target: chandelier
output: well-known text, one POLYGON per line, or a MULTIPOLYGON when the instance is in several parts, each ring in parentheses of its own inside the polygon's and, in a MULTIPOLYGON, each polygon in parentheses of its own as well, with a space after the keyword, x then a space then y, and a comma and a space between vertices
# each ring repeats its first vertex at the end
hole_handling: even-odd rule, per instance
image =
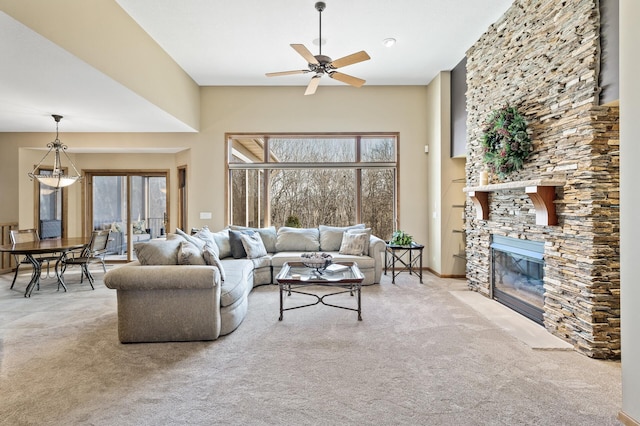
POLYGON ((49 150, 36 166, 34 168, 32 172, 28 174, 31 179, 37 179, 40 183, 56 189, 69 186, 81 179, 80 174, 66 152, 67 146, 61 143, 59 139, 58 124, 63 117, 59 115, 52 115, 52 116, 56 122, 56 137, 54 141, 47 144, 49 150), (49 174, 36 174, 40 166, 52 151, 54 151, 54 158, 53 171, 49 174), (61 165, 60 156, 61 151, 68 160, 71 167, 75 173, 75 175, 65 175, 61 165))

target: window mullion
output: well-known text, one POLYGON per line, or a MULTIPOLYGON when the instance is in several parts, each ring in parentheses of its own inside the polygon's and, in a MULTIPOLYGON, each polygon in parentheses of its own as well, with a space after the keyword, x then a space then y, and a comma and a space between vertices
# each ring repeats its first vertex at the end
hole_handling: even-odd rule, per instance
MULTIPOLYGON (((362 180, 362 169, 357 167, 356 172, 356 194, 355 198, 356 220, 357 224, 362 222, 362 186, 361 188, 362 180)), ((356 162, 361 164, 361 136, 356 136, 356 162)))

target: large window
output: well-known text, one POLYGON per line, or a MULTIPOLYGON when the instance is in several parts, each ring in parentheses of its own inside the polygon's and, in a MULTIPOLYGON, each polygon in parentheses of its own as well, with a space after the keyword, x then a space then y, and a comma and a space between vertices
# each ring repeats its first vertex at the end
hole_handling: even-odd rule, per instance
POLYGON ((231 224, 255 227, 294 225, 305 227, 314 227, 320 225, 344 226, 356 223, 363 223, 372 228, 374 234, 386 239, 390 238, 396 224, 397 188, 397 133, 369 135, 307 135, 301 136, 275 135, 228 135, 228 169, 229 173, 228 208, 229 220, 231 224))

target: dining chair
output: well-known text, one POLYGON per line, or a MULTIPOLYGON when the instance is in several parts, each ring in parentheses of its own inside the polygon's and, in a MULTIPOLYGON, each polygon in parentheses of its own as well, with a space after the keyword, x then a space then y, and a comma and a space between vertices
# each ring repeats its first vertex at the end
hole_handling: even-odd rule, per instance
MULTIPOLYGON (((10 239, 13 244, 28 242, 39 241, 40 239, 36 229, 23 229, 21 230, 10 230, 10 239)), ((16 268, 13 280, 10 288, 13 288, 17 278, 20 266, 20 265, 25 264, 31 265, 31 263, 25 255, 21 260, 18 255, 14 255, 16 263, 16 268)), ((47 275, 49 275, 49 270, 50 262, 58 260, 59 256, 44 256, 33 256, 36 261, 40 262, 40 264, 47 263, 47 275)), ((39 280, 36 288, 39 290, 39 280)))
POLYGON ((101 262, 104 271, 106 274, 106 267, 104 259, 107 251, 107 246, 110 240, 110 230, 97 230, 92 232, 90 241, 79 251, 79 255, 75 257, 70 257, 64 256, 61 263, 60 275, 64 281, 64 274, 68 266, 77 265, 81 266, 81 284, 85 275, 90 283, 92 289, 94 289, 93 283, 94 279, 89 270, 90 263, 101 262))

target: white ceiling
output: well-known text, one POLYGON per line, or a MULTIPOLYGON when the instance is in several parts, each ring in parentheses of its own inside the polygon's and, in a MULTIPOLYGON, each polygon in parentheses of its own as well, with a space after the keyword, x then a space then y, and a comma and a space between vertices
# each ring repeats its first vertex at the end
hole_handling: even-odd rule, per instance
MULTIPOLYGON (((302 96, 311 74, 267 78, 264 73, 306 68, 306 63, 288 44, 302 43, 314 54, 318 54, 318 12, 314 9, 315 0, 235 0, 115 0, 200 86, 283 85, 300 86, 302 96)), ((7 15, 0 11, 0 55, 3 59, 0 68, 0 132, 51 132, 56 126, 50 114, 56 113, 66 116, 60 124, 60 132, 190 132, 191 128, 7 15)), ((366 80, 368 85, 427 85, 441 70, 450 70, 462 59, 466 50, 511 6, 512 0, 328 0, 326 9, 322 14, 322 53, 334 59, 365 49, 371 60, 339 69, 340 71, 366 80), (382 40, 389 37, 397 39, 396 45, 390 48, 382 46, 382 40)), ((329 78, 323 78, 318 91, 325 85, 344 85, 329 78)))

